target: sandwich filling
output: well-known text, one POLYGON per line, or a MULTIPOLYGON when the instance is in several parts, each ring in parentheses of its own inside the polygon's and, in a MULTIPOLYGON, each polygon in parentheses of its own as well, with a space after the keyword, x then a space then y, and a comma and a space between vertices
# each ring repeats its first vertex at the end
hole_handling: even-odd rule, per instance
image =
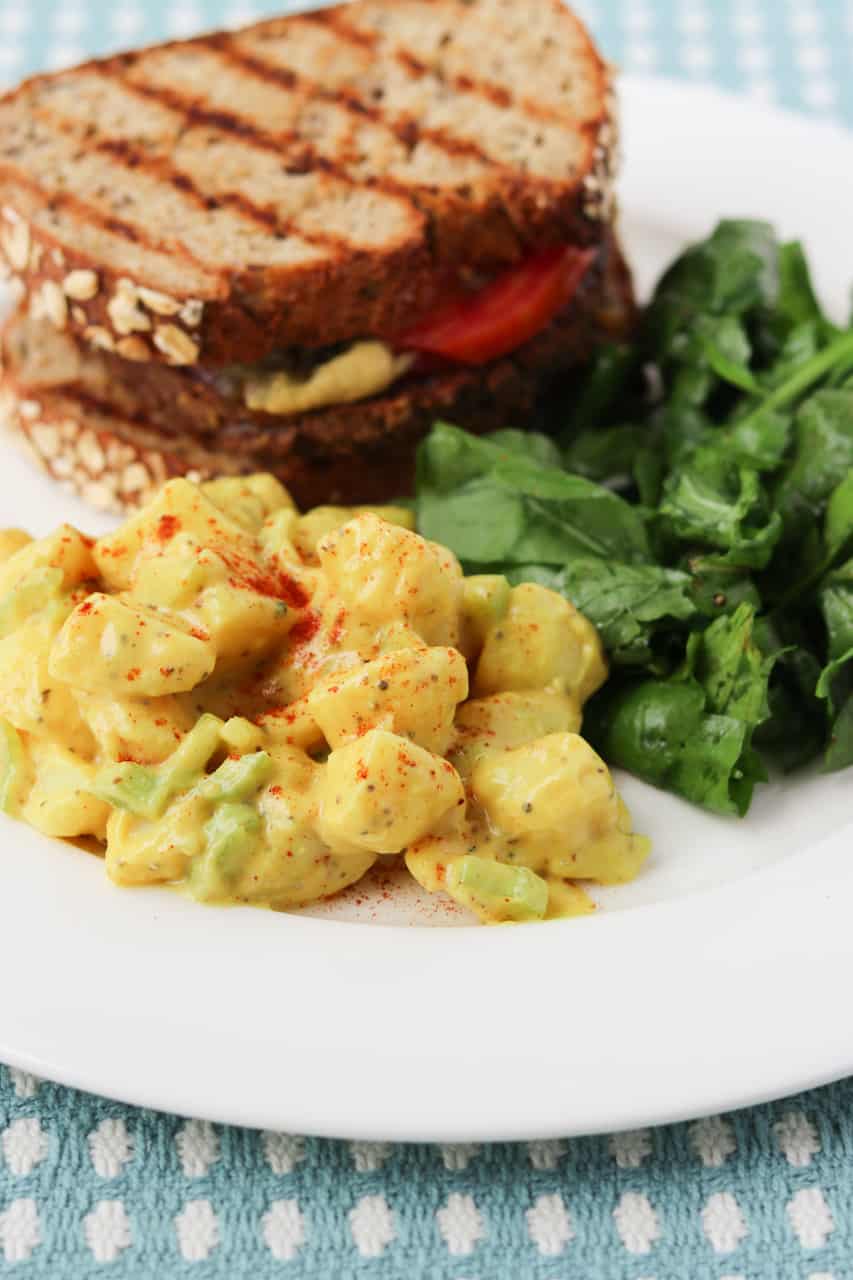
POLYGON ((255 368, 246 372, 242 387, 244 404, 250 409, 278 415, 295 414, 339 404, 351 403, 380 394, 408 371, 415 359, 414 354, 396 354, 386 343, 376 340, 363 340, 304 372, 291 368, 255 368))
POLYGON ((240 383, 244 405, 252 410, 278 415, 298 414, 335 405, 353 403, 381 394, 414 367, 415 361, 479 367, 509 354, 541 332, 571 302, 596 256, 595 251, 560 245, 537 254, 503 272, 477 290, 456 288, 413 327, 395 338, 392 344, 376 338, 365 338, 330 353, 295 352, 281 359, 231 370, 230 377, 240 383))

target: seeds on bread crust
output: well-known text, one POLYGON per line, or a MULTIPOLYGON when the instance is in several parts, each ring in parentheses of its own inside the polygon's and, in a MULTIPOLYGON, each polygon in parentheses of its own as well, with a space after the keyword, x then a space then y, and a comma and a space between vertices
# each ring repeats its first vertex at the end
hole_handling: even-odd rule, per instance
POLYGON ((93 325, 85 329, 84 333, 84 337, 93 345, 103 350, 109 351, 113 351, 115 347, 115 342, 112 336, 108 330, 101 326, 93 325))
POLYGON ((188 299, 181 307, 179 313, 179 317, 184 324, 189 328, 196 328, 200 325, 204 308, 204 304, 201 300, 195 299, 188 299))
POLYGON ((98 277, 95 271, 87 269, 75 269, 68 273, 63 281, 63 290, 66 296, 75 301, 89 301, 97 295, 99 286, 98 277))
POLYGON ((160 316, 169 317, 180 313, 182 305, 179 301, 159 291, 143 286, 138 286, 137 291, 138 298, 147 309, 160 316))
MULTIPOLYGON (((10 264, 14 270, 22 272, 28 268, 31 243, 29 228, 27 223, 20 219, 11 223, 0 230, 0 244, 10 264)), ((4 208, 3 213, 8 223, 8 214, 13 211, 4 208)))
POLYGON ((132 335, 118 340, 115 345, 116 353, 129 360, 136 362, 148 362, 152 356, 151 348, 145 339, 137 335, 132 335))
POLYGON ((124 337, 135 332, 149 332, 152 326, 151 319, 139 305, 139 295, 137 286, 131 281, 125 278, 120 278, 115 293, 107 305, 108 314, 116 333, 124 337))
POLYGON ((45 318, 51 322, 56 328, 61 330, 66 327, 68 319, 68 306, 66 298, 61 288, 55 281, 49 279, 43 281, 31 299, 30 312, 34 319, 45 318))
POLYGON ((199 345, 186 332, 174 324, 157 325, 154 334, 154 344, 167 358, 170 363, 179 365, 192 364, 198 359, 199 351, 199 345))

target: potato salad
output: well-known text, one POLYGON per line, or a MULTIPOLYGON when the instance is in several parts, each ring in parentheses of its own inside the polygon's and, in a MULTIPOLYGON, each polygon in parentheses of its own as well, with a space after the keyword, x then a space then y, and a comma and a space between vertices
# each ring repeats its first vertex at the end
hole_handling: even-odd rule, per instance
POLYGON ((359 880, 378 859, 402 859, 422 887, 448 895, 485 922, 527 921, 586 913, 594 904, 578 881, 621 882, 635 877, 648 853, 648 840, 636 835, 607 767, 580 735, 583 703, 607 678, 597 631, 564 597, 535 584, 511 587, 501 575, 464 576, 452 552, 414 533, 409 510, 318 508, 301 515, 276 479, 259 474, 196 485, 180 478, 167 483, 151 503, 113 533, 94 541, 68 525, 36 541, 16 529, 0 533, 0 808, 52 837, 93 837, 104 845, 107 874, 118 886, 181 884, 199 901, 290 908, 326 897, 359 880))

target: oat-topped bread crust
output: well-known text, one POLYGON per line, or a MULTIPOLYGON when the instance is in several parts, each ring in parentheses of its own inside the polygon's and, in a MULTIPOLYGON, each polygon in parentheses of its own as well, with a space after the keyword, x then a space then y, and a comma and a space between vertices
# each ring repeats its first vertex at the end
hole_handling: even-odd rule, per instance
POLYGON ((95 61, 70 71, 32 78, 0 100, 0 250, 33 312, 119 355, 180 365, 255 360, 281 345, 314 346, 361 336, 392 336, 432 305, 445 286, 446 269, 489 273, 551 242, 598 243, 610 219, 616 143, 610 75, 580 21, 556 0, 357 0, 347 5, 95 61))
POLYGON ((636 320, 630 276, 614 239, 607 240, 599 263, 570 304, 545 331, 510 356, 479 369, 457 369, 427 377, 410 378, 369 400, 286 417, 248 410, 218 392, 202 371, 151 365, 140 379, 137 365, 91 348, 24 314, 10 320, 3 336, 4 375, 0 387, 0 409, 45 468, 92 503, 118 511, 140 503, 168 476, 188 473, 201 476, 267 470, 277 475, 303 507, 332 502, 382 501, 410 490, 416 446, 437 418, 445 418, 476 432, 529 423, 542 387, 586 361, 600 342, 628 337, 636 320))

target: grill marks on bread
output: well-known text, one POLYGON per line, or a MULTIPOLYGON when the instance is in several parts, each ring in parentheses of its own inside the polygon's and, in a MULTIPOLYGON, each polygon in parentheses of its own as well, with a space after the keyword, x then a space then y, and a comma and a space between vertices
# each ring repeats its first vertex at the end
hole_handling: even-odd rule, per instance
POLYGON ((0 201, 21 213, 77 266, 103 268, 114 284, 122 275, 176 297, 210 300, 199 351, 210 362, 256 358, 276 345, 338 341, 366 333, 389 334, 435 300, 437 263, 492 270, 548 239, 596 241, 607 216, 592 217, 583 191, 600 161, 610 110, 608 73, 581 26, 557 0, 536 0, 521 17, 510 0, 358 0, 355 4, 105 59, 55 76, 37 77, 0 101, 0 201), (297 297, 311 290, 313 309, 297 297))

